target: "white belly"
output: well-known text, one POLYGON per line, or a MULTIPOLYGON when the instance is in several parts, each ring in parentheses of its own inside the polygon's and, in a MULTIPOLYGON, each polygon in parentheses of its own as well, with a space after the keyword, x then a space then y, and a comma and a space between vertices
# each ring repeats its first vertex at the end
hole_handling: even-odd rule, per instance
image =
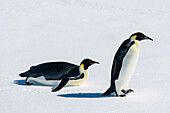
MULTIPOLYGON (((27 82, 31 81, 35 82, 33 83, 39 85, 54 86, 58 86, 61 80, 47 80, 42 76, 35 78, 31 77, 27 78, 27 82)), ((80 86, 81 85, 88 79, 89 75, 88 71, 84 73, 86 74, 83 75, 85 75, 83 79, 73 80, 69 80, 69 81, 66 86, 80 86)))
POLYGON ((138 59, 139 55, 139 51, 140 45, 138 41, 135 41, 135 44, 133 45, 132 46, 127 53, 123 60, 121 69, 120 71, 118 80, 115 81, 117 94, 120 95, 122 89, 125 89, 126 90, 129 84, 129 82, 133 74, 136 67, 136 66, 138 59))

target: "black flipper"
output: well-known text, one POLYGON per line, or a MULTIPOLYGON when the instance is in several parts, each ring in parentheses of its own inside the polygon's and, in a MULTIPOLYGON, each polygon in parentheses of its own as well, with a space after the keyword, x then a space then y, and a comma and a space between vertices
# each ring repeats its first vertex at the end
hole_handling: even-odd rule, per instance
POLYGON ((79 79, 83 79, 84 77, 84 73, 82 73, 79 78, 79 79))
POLYGON ((70 78, 65 78, 67 77, 63 78, 58 86, 54 89, 51 91, 54 92, 59 91, 61 89, 68 83, 69 79, 70 78))

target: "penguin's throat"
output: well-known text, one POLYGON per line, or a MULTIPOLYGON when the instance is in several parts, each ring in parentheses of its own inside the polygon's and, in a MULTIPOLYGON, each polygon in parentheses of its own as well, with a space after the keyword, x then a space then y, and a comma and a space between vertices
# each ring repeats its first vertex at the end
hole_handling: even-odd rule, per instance
POLYGON ((139 47, 140 45, 140 41, 136 40, 136 38, 135 37, 131 37, 130 40, 130 42, 134 41, 135 42, 134 46, 135 45, 139 47))
POLYGON ((87 71, 89 70, 84 68, 84 64, 81 64, 80 69, 80 73, 84 73, 89 72, 87 71))
POLYGON ((138 36, 135 35, 130 38, 131 42, 134 41, 136 41, 136 37, 138 36))
POLYGON ((81 64, 81 66, 79 67, 81 67, 85 70, 87 70, 89 68, 83 64, 81 64))
POLYGON ((84 64, 81 64, 81 66, 84 70, 84 64))

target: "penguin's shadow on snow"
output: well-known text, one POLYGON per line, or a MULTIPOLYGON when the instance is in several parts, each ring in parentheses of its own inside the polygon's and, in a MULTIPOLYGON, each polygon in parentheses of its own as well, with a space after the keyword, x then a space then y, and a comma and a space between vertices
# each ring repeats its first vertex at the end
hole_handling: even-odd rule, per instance
MULTIPOLYGON (((13 83, 19 85, 26 86, 30 86, 25 83, 25 79, 23 80, 14 80, 13 83)), ((42 86, 51 87, 55 87, 51 85, 47 85, 36 83, 38 82, 33 82, 34 84, 34 86, 42 86)))
POLYGON ((13 83, 18 85, 22 85, 26 86, 27 84, 26 85, 25 80, 14 80, 13 83))
MULTIPOLYGON (((101 98, 112 97, 116 97, 114 95, 104 96, 103 97, 102 93, 73 93, 69 94, 60 94, 56 96, 67 98, 101 98)), ((25 80, 14 80, 13 83, 18 85, 27 86, 28 86, 25 82, 25 80)), ((36 84, 36 86, 42 86, 42 84, 36 84)))
POLYGON ((116 97, 114 95, 104 96, 103 97, 102 93, 73 93, 69 94, 62 94, 56 95, 60 97, 71 98, 101 98, 112 97, 116 97))

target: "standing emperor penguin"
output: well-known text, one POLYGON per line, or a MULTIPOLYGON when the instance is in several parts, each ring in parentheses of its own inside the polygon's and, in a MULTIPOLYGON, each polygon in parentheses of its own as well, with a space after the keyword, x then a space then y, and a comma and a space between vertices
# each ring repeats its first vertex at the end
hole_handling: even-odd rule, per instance
MULTIPOLYGON (((36 66, 32 66, 29 70, 23 73, 19 74, 20 77, 26 77, 26 79, 25 81, 27 85, 33 85, 33 83, 31 83, 31 81, 44 85, 56 86, 59 85, 60 81, 72 70, 76 68, 79 68, 80 66, 70 63, 66 62, 49 62, 41 64, 40 64, 36 66)), ((81 67, 84 66, 84 68, 80 68, 83 70, 84 69, 86 73, 85 73, 83 77, 81 76, 80 78, 82 79, 78 79, 78 76, 76 80, 72 79, 67 83, 67 86, 79 86, 85 82, 88 78, 89 77, 88 68, 87 66, 91 65, 99 62, 96 62, 86 58, 86 59, 83 60, 81 64, 81 67)), ((74 73, 71 74, 75 75, 74 74, 74 73)))
POLYGON ((103 95, 110 95, 110 94, 115 92, 116 96, 127 96, 125 95, 129 93, 134 91, 131 89, 127 89, 128 85, 133 73, 134 73, 135 68, 138 60, 139 55, 140 43, 141 40, 148 39, 153 41, 153 39, 152 39, 140 32, 138 32, 133 34, 132 34, 129 39, 126 39, 121 45, 117 51, 114 58, 112 66, 111 75, 111 84, 109 88, 103 95), (122 92, 125 94, 121 95, 121 93, 122 92))

